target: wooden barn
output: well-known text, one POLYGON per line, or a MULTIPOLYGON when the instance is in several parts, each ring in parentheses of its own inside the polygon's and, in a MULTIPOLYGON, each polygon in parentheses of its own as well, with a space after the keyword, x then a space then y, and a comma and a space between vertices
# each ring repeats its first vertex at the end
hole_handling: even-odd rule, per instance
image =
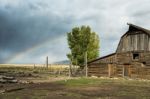
POLYGON ((128 30, 121 38, 117 48, 116 52, 111 54, 94 60, 88 63, 88 75, 91 76, 106 76, 113 77, 117 76, 126 77, 147 78, 150 78, 150 30, 145 29, 141 27, 131 24, 127 24, 129 25, 129 29, 128 30))

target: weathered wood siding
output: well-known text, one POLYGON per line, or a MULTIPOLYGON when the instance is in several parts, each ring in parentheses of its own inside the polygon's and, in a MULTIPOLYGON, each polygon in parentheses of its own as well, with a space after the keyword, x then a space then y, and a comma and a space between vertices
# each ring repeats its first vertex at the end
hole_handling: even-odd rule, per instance
POLYGON ((133 59, 133 56, 134 52, 125 52, 123 53, 117 53, 116 56, 116 63, 119 64, 135 64, 135 62, 137 62, 146 66, 150 66, 150 52, 138 52, 139 56, 139 59, 133 59))
POLYGON ((105 56, 91 63, 89 63, 89 65, 95 63, 115 63, 116 61, 116 54, 112 54, 112 55, 105 56))
POLYGON ((89 77, 90 76, 92 75, 97 76, 102 76, 115 77, 122 76, 122 77, 126 76, 134 78, 145 78, 150 79, 150 31, 141 27, 131 24, 127 24, 129 25, 129 29, 121 38, 117 48, 116 53, 111 54, 100 58, 93 61, 88 64, 89 77))
POLYGON ((117 53, 116 56, 116 63, 119 64, 127 64, 132 62, 132 54, 128 52, 124 52, 126 53, 117 53))
POLYGON ((117 49, 117 53, 125 52, 132 51, 150 51, 150 36, 147 34, 143 32, 139 31, 133 31, 137 33, 131 33, 124 35, 121 39, 117 49))
POLYGON ((145 65, 148 66, 150 66, 150 52, 145 52, 140 54, 140 58, 139 62, 146 63, 145 65))
POLYGON ((137 64, 127 65, 117 65, 113 67, 114 71, 114 74, 116 75, 110 77, 116 77, 120 76, 125 77, 127 76, 133 78, 149 79, 150 79, 150 67, 145 67, 137 66, 138 62, 137 64), (128 71, 126 76, 125 72, 125 67, 127 71, 128 71), (119 73, 118 71, 119 69, 119 73))
POLYGON ((88 76, 99 76, 97 77, 104 76, 108 76, 108 64, 102 63, 101 64, 97 63, 92 63, 94 64, 90 64, 88 67, 88 76))

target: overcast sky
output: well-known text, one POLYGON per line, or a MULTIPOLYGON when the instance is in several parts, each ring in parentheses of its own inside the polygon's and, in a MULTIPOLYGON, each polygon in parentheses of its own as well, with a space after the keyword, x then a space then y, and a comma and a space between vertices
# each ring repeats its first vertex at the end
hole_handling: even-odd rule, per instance
POLYGON ((150 29, 150 0, 0 0, 0 63, 45 63, 46 56, 49 56, 50 63, 57 61, 65 60, 67 59, 66 55, 69 51, 67 44, 66 37, 66 32, 69 32, 74 26, 89 25, 100 37, 100 54, 101 56, 109 54, 115 51, 120 39, 121 35, 122 35, 128 30, 127 22, 131 23, 150 29))

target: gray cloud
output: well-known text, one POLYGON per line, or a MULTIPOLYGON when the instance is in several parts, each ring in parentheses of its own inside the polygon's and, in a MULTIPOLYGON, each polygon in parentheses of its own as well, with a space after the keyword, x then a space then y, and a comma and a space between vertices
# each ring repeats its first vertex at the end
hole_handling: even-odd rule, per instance
POLYGON ((31 4, 27 4, 29 5, 24 5, 17 7, 19 6, 14 7, 10 5, 7 5, 0 9, 0 42, 1 50, 0 55, 2 56, 0 62, 7 62, 7 59, 12 58, 12 56, 14 56, 19 53, 27 50, 34 46, 37 46, 42 43, 48 40, 49 39, 53 40, 54 38, 58 38, 64 34, 69 28, 69 22, 70 18, 67 18, 67 20, 64 20, 63 18, 56 15, 52 13, 46 14, 48 13, 43 13, 32 11, 33 10, 39 10, 37 5, 31 4), (8 56, 4 54, 7 53, 9 52, 8 56))
POLYGON ((101 42, 101 55, 105 55, 111 53, 115 51, 120 38, 123 34, 127 31, 128 27, 125 23, 129 22, 148 28, 150 28, 149 20, 150 14, 149 15, 150 9, 150 0, 131 0, 133 1, 125 0, 82 0, 62 0, 58 1, 50 0, 25 0, 27 1, 19 0, 2 0, 0 3, 0 63, 32 63, 30 62, 37 63, 37 62, 41 63, 45 60, 45 56, 51 56, 50 61, 52 62, 60 60, 66 59, 66 54, 69 50, 67 46, 66 36, 65 32, 71 31, 71 28, 75 26, 86 25, 90 25, 93 31, 97 32, 100 36, 101 42))

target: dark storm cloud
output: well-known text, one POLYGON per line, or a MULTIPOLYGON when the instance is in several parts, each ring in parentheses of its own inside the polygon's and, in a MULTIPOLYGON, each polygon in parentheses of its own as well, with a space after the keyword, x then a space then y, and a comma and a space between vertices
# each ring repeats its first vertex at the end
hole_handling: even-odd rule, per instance
POLYGON ((6 5, 6 6, 2 8, 0 6, 0 50, 1 48, 0 57, 0 62, 4 62, 8 58, 10 58, 17 53, 21 52, 29 48, 37 45, 49 39, 54 39, 54 38, 62 36, 67 30, 68 32, 70 18, 65 18, 68 20, 64 20, 63 18, 51 13, 47 14, 48 13, 40 13, 39 9, 45 5, 41 6, 41 4, 37 5, 38 4, 30 4, 26 5, 14 7, 10 5, 6 5), (5 53, 9 53, 9 55, 4 56, 5 53), (32 11, 35 10, 37 11, 32 11))

